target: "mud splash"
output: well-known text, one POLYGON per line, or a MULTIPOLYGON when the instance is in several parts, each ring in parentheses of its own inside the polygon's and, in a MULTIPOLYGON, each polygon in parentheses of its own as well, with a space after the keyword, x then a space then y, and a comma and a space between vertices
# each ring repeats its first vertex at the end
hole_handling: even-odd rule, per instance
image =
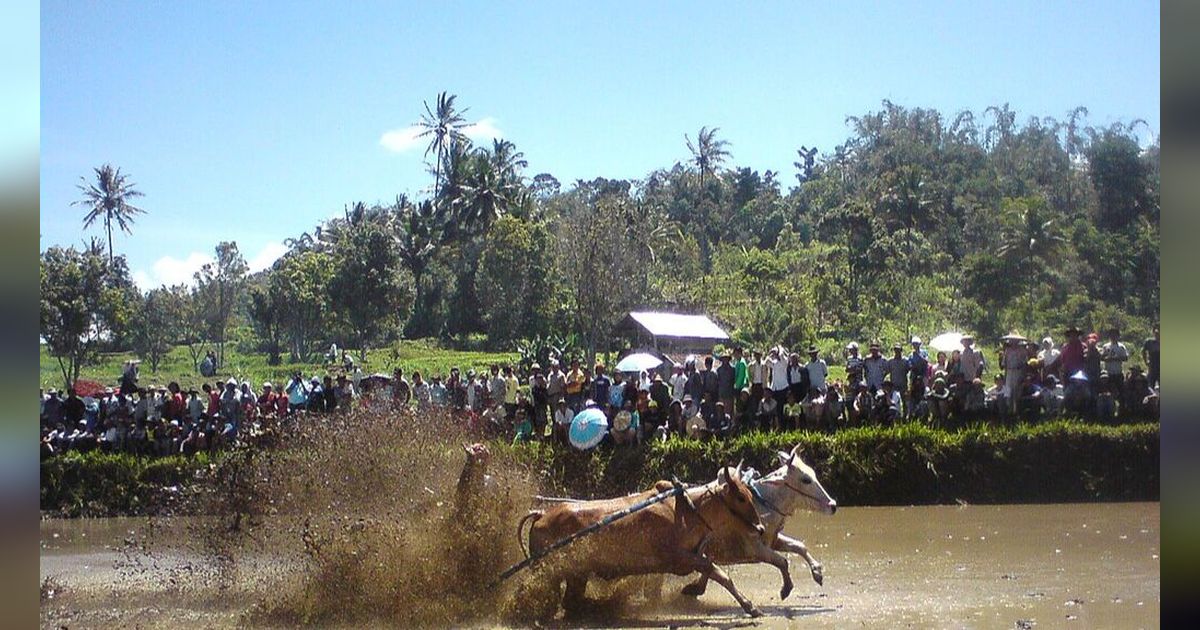
MULTIPOLYGON (((254 588, 257 602, 241 619, 248 625, 390 625, 408 627, 441 627, 500 620, 501 611, 523 608, 511 587, 492 588, 497 574, 521 557, 513 528, 536 492, 530 471, 502 454, 483 459, 464 452, 464 444, 475 440, 450 415, 401 413, 382 415, 362 411, 346 415, 303 419, 281 429, 271 446, 239 448, 212 470, 208 482, 190 500, 189 510, 209 516, 189 521, 186 547, 208 561, 170 577, 184 590, 205 593, 254 588)), ((162 554, 180 552, 177 536, 169 546, 153 525, 128 542, 124 572, 152 571, 162 554)))

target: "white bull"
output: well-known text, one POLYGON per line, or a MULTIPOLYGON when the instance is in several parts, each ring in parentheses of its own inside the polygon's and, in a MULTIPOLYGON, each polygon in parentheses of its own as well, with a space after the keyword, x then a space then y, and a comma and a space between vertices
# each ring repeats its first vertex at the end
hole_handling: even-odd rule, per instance
MULTIPOLYGON (((793 589, 788 560, 780 552, 798 553, 808 563, 814 582, 823 584, 823 567, 811 554, 803 542, 782 533, 788 517, 801 508, 830 515, 836 512, 837 504, 824 489, 812 468, 800 459, 798 445, 789 453, 777 452, 781 467, 766 475, 747 482, 766 531, 760 536, 726 536, 713 540, 705 553, 717 564, 744 564, 760 562, 771 564, 780 570, 783 581, 780 598, 785 599, 793 589)), ((701 575, 698 579, 684 587, 683 593, 692 596, 703 594, 707 585, 707 577, 701 575)))

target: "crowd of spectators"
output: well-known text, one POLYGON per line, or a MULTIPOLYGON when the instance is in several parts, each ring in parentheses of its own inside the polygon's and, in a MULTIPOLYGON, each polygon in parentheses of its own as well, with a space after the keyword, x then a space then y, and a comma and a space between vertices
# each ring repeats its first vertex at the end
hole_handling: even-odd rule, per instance
POLYGON ((512 365, 493 365, 483 371, 451 369, 446 379, 437 373, 427 380, 420 372, 365 376, 349 362, 337 377, 292 375, 286 383, 253 385, 231 379, 184 391, 177 385, 138 387, 136 363, 127 364, 118 389, 83 398, 70 388, 62 398, 54 388, 40 397, 43 455, 95 449, 159 455, 215 450, 237 439, 270 433, 277 422, 301 414, 326 414, 357 407, 384 413, 400 409, 445 410, 475 432, 516 441, 545 440, 567 444, 570 421, 585 408, 598 408, 609 421, 608 443, 619 445, 679 435, 714 439, 749 431, 804 428, 831 431, 844 427, 891 424, 907 418, 950 429, 971 422, 1033 422, 1064 415, 1099 422, 1157 418, 1160 372, 1158 327, 1141 348, 1142 365, 1134 365, 1118 330, 1109 330, 1106 343, 1071 326, 1061 347, 1049 336, 1037 343, 1013 333, 1002 338, 994 371, 972 337, 963 336, 960 349, 929 355, 918 336, 891 347, 891 357, 884 356, 882 343, 871 342, 863 355, 857 342, 847 344, 842 356, 846 379, 831 379, 829 367, 814 345, 807 348, 806 357, 778 346, 762 351, 738 347, 636 373, 609 373, 603 364, 585 365, 578 359, 550 359, 545 369, 536 362, 520 375, 512 365))

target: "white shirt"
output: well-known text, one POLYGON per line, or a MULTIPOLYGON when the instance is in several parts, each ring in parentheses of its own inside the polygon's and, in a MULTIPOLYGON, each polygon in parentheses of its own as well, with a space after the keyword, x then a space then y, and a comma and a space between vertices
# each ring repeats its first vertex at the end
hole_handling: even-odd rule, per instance
POLYGON ((566 408, 556 410, 554 416, 555 423, 562 425, 568 425, 572 422, 574 415, 569 407, 564 407, 566 408))
POLYGON ((1101 355, 1104 360, 1105 369, 1110 375, 1122 373, 1122 362, 1129 360, 1129 354, 1125 345, 1119 341, 1115 343, 1111 342, 1107 343, 1103 346, 1101 355))
POLYGON ((686 392, 685 391, 687 380, 687 376, 681 372, 672 375, 669 380, 673 399, 681 402, 686 392))
POLYGON ((788 388, 787 369, 787 363, 780 359, 772 359, 768 358, 766 361, 770 376, 770 386, 772 390, 777 391, 785 390, 788 388))
POLYGON ((766 366, 762 361, 753 360, 748 363, 748 371, 751 384, 756 384, 761 385, 765 382, 766 366))

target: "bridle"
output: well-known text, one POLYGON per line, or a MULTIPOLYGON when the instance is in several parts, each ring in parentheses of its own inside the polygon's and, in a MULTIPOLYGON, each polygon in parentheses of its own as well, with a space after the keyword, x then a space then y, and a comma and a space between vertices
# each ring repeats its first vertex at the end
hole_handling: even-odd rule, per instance
MULTIPOLYGON (((707 496, 711 494, 716 496, 730 513, 742 520, 746 524, 752 527, 761 523, 751 523, 741 516, 737 512, 723 493, 718 492, 711 486, 706 486, 702 497, 707 496)), ((716 531, 705 519, 700 511, 699 507, 692 505, 692 510, 697 516, 706 529, 712 532, 716 531)), ((755 494, 751 485, 745 484, 753 497, 755 494)), ((730 476, 730 482, 732 485, 734 476, 730 476)))
MULTIPOLYGON (((785 477, 777 480, 761 480, 760 483, 780 484, 797 494, 807 498, 818 504, 822 503, 821 499, 803 491, 787 482, 786 475, 785 477)), ((792 514, 786 514, 773 507, 776 512, 789 517, 792 514)), ((765 500, 764 503, 771 507, 765 500)))

